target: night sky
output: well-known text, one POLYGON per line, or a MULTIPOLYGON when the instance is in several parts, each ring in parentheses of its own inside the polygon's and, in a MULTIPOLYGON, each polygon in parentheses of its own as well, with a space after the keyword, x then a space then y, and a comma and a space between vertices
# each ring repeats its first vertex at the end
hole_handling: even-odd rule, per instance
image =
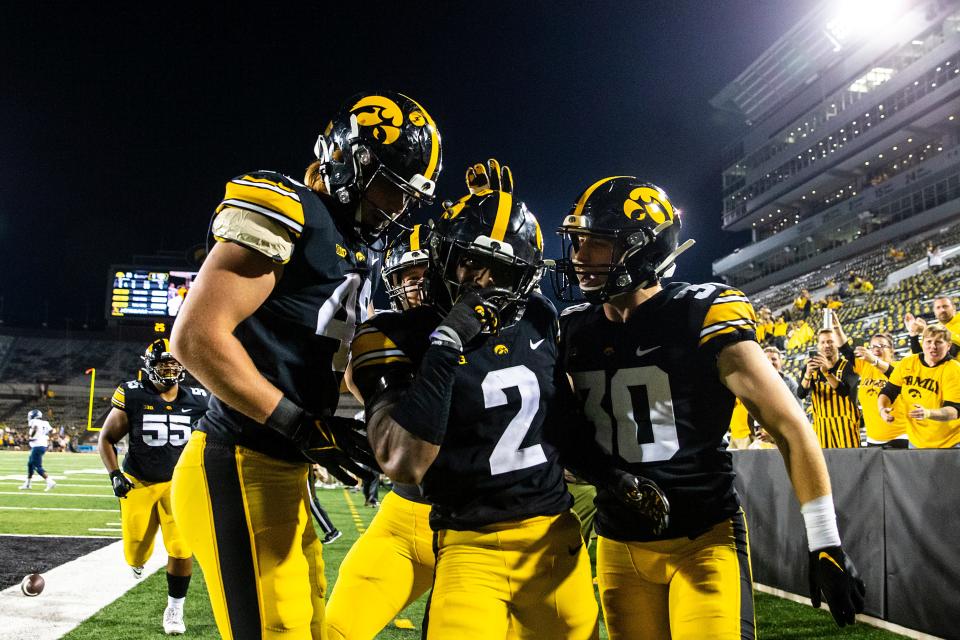
POLYGON ((720 150, 735 138, 738 122, 713 110, 707 101, 816 4, 815 0, 674 0, 582 2, 364 2, 262 3, 244 8, 238 3, 128 3, 112 7, 101 3, 7 2, 0 29, 0 291, 6 324, 38 324, 46 318, 51 328, 103 319, 109 265, 161 250, 181 252, 204 241, 210 214, 221 198, 226 179, 245 171, 271 168, 300 179, 312 156, 313 141, 337 106, 355 92, 390 87, 415 97, 434 116, 443 137, 443 170, 437 187, 441 199, 461 197, 466 164, 492 156, 512 166, 518 195, 539 216, 552 257, 560 246, 552 231, 585 186, 606 175, 634 174, 662 186, 684 213, 684 235, 699 243, 682 257, 677 278, 709 281, 711 261, 746 240, 720 232, 720 150))

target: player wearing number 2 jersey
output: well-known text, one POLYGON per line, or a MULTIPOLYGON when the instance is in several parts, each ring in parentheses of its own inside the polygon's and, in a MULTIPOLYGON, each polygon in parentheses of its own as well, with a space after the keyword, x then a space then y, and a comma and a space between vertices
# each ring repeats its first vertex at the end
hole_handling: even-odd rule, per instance
POLYGON ((320 135, 314 148, 317 158, 301 182, 275 172, 257 171, 230 180, 211 224, 214 245, 180 311, 171 337, 175 354, 212 393, 211 410, 195 432, 175 471, 173 508, 204 571, 219 632, 225 638, 325 638, 324 602, 326 588, 320 544, 312 525, 307 484, 308 460, 323 465, 346 481, 346 470, 365 473, 352 459, 368 454, 366 438, 333 414, 337 406, 339 378, 333 367, 335 353, 348 346, 356 324, 365 318, 376 257, 367 249, 408 213, 410 203, 432 200, 441 158, 439 133, 429 113, 408 96, 388 91, 357 96, 346 103, 320 135))
POLYGON ((171 481, 174 468, 189 438, 192 426, 207 410, 209 396, 203 388, 179 385, 185 374, 182 366, 170 353, 167 339, 159 339, 150 344, 143 357, 142 379, 129 381, 118 386, 112 398, 113 407, 105 420, 98 443, 99 452, 110 477, 116 495, 120 499, 122 533, 125 559, 132 568, 135 577, 139 578, 145 563, 152 555, 157 529, 161 529, 167 554, 168 605, 163 622, 166 633, 184 633, 183 605, 192 572, 192 556, 189 546, 172 516, 171 499, 171 481), (129 447, 120 471, 114 445, 127 435, 129 447))
POLYGON ((364 399, 371 441, 384 471, 396 481, 419 484, 431 505, 430 524, 435 532, 436 566, 426 632, 426 638, 596 638, 598 611, 592 593, 589 564, 562 475, 558 451, 546 438, 545 430, 556 387, 556 313, 549 301, 532 292, 540 276, 542 240, 538 223, 522 202, 513 199, 509 171, 490 161, 494 188, 485 187, 449 206, 431 236, 424 306, 377 316, 361 327, 352 345, 353 381, 364 399))
POLYGON ((776 438, 803 508, 810 548, 812 597, 818 606, 822 590, 838 623, 850 623, 863 606, 863 585, 841 548, 823 456, 800 409, 754 339, 756 319, 750 303, 740 291, 721 284, 660 283, 660 278, 673 272, 674 261, 693 241, 678 246, 680 219, 664 191, 631 177, 610 177, 594 183, 581 196, 559 230, 569 251, 556 263, 560 298, 570 299, 575 284, 588 302, 565 310, 561 317, 561 357, 600 445, 613 466, 651 478, 663 488, 671 504, 671 525, 659 533, 623 510, 602 487, 598 489, 596 526, 599 533, 597 571, 605 619, 611 639, 754 638, 754 618, 746 527, 733 486, 732 463, 721 440, 728 427, 736 395, 776 438))

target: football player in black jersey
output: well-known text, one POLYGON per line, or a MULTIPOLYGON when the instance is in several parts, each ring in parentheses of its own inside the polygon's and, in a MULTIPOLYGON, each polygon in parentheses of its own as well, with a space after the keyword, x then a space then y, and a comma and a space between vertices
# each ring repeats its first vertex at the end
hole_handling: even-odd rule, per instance
POLYGON ((676 257, 692 244, 691 239, 679 246, 680 216, 662 189, 629 176, 602 178, 584 191, 558 231, 564 240, 564 256, 555 263, 560 298, 569 299, 576 285, 588 302, 568 308, 561 314, 561 356, 600 445, 607 451, 612 466, 648 477, 662 486, 672 506, 670 526, 658 533, 623 509, 603 488, 598 489, 596 527, 599 534, 597 571, 605 619, 611 639, 754 638, 754 620, 746 528, 734 488, 731 458, 722 445, 736 395, 776 439, 802 507, 811 555, 812 600, 819 607, 821 591, 839 625, 854 623, 854 614, 863 608, 863 584, 841 547, 825 462, 809 423, 755 340, 755 313, 742 292, 723 284, 660 283, 660 278, 672 273, 676 257))
MULTIPOLYGON (((428 590, 432 583, 435 564, 429 520, 430 506, 416 485, 394 482, 392 490, 386 495, 371 523, 345 556, 339 567, 336 581, 327 604, 328 632, 330 640, 371 640, 408 605, 428 590)), ((383 313, 394 314, 420 305, 423 280, 428 260, 427 227, 417 224, 410 232, 400 235, 385 254, 381 273, 393 310, 383 313)), ((361 329, 354 338, 354 347, 362 349, 367 340, 364 336, 369 329, 361 329)))
POLYGON ((164 631, 169 634, 184 634, 183 606, 192 573, 192 552, 173 517, 171 505, 171 482, 174 468, 190 436, 192 426, 207 410, 209 396, 203 388, 179 385, 184 376, 184 368, 170 353, 168 339, 158 339, 148 346, 143 356, 142 379, 129 381, 118 386, 113 395, 111 408, 99 436, 98 450, 110 477, 114 492, 120 500, 122 533, 125 558, 137 580, 141 577, 144 564, 152 555, 157 528, 161 529, 167 554, 168 605, 163 616, 164 631), (129 436, 127 453, 120 471, 115 446, 124 436, 129 436))
POLYGON ((408 214, 411 203, 431 201, 441 162, 440 136, 432 118, 414 99, 389 91, 353 97, 335 116, 315 143, 317 161, 308 167, 303 183, 275 172, 259 171, 232 178, 211 224, 214 245, 180 311, 171 336, 175 355, 212 393, 211 408, 196 430, 175 472, 173 509, 208 579, 212 605, 219 631, 225 637, 325 638, 324 601, 326 588, 320 545, 310 520, 306 461, 320 463, 344 481, 352 482, 346 472, 366 473, 352 458, 375 465, 364 434, 333 414, 337 406, 340 375, 333 368, 334 355, 347 347, 368 308, 376 257, 368 249, 408 214))
MULTIPOLYGON (((447 208, 429 239, 430 260, 425 285, 428 304, 397 314, 379 314, 360 328, 352 346, 353 379, 365 402, 369 437, 383 469, 395 481, 419 485, 432 506, 429 523, 435 532, 436 568, 427 625, 427 638, 591 638, 597 635, 597 606, 593 597, 589 562, 564 483, 559 450, 549 438, 548 427, 562 418, 555 396, 561 374, 557 366, 557 325, 555 308, 535 290, 542 271, 542 238, 538 222, 522 202, 513 198, 510 171, 490 160, 489 172, 480 164, 471 178, 486 184, 447 208)), ((639 493, 635 478, 626 474, 634 494, 639 493)))

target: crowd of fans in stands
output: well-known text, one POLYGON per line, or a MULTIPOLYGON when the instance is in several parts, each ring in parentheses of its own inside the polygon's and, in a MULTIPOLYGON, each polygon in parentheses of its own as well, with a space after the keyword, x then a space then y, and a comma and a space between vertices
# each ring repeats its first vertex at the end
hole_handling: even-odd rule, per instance
MULTIPOLYGON (((953 297, 940 291, 933 297, 930 321, 910 312, 900 314, 899 309, 921 309, 929 299, 897 300, 897 306, 884 308, 885 315, 896 316, 896 325, 855 325, 861 335, 849 337, 839 319, 844 303, 858 296, 847 318, 864 317, 872 308, 873 282, 852 271, 842 283, 827 281, 817 300, 804 288, 791 303, 776 314, 764 305, 758 309, 757 336, 773 365, 803 405, 823 448, 878 446, 886 448, 960 448, 960 420, 952 418, 960 412, 960 407, 948 408, 960 400, 951 389, 960 389, 960 363, 950 362, 960 349, 960 319, 953 297), (892 333, 900 334, 900 358, 897 354, 898 339, 892 333)), ((756 420, 738 403, 731 420, 730 445, 733 449, 773 447, 756 420)), ((928 269, 922 276, 927 282, 950 286, 939 277, 944 266, 938 246, 928 245, 928 269)))

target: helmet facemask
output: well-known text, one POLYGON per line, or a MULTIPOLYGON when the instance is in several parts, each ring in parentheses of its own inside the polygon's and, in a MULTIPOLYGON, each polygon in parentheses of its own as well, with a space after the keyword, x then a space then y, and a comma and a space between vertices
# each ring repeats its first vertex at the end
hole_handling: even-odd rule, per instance
POLYGON ((533 292, 542 274, 542 266, 514 255, 512 246, 506 242, 499 242, 480 235, 472 243, 434 236, 431 245, 431 261, 428 294, 432 303, 444 312, 448 311, 466 291, 480 288, 480 284, 468 279, 461 282, 460 268, 470 271, 486 269, 493 285, 484 288, 484 299, 498 310, 500 330, 510 327, 522 317, 528 297, 533 292))
POLYGON ((167 345, 166 338, 154 342, 147 348, 146 352, 141 358, 143 365, 141 369, 147 376, 149 381, 162 392, 169 389, 184 379, 186 371, 182 364, 170 353, 166 351, 167 345))

